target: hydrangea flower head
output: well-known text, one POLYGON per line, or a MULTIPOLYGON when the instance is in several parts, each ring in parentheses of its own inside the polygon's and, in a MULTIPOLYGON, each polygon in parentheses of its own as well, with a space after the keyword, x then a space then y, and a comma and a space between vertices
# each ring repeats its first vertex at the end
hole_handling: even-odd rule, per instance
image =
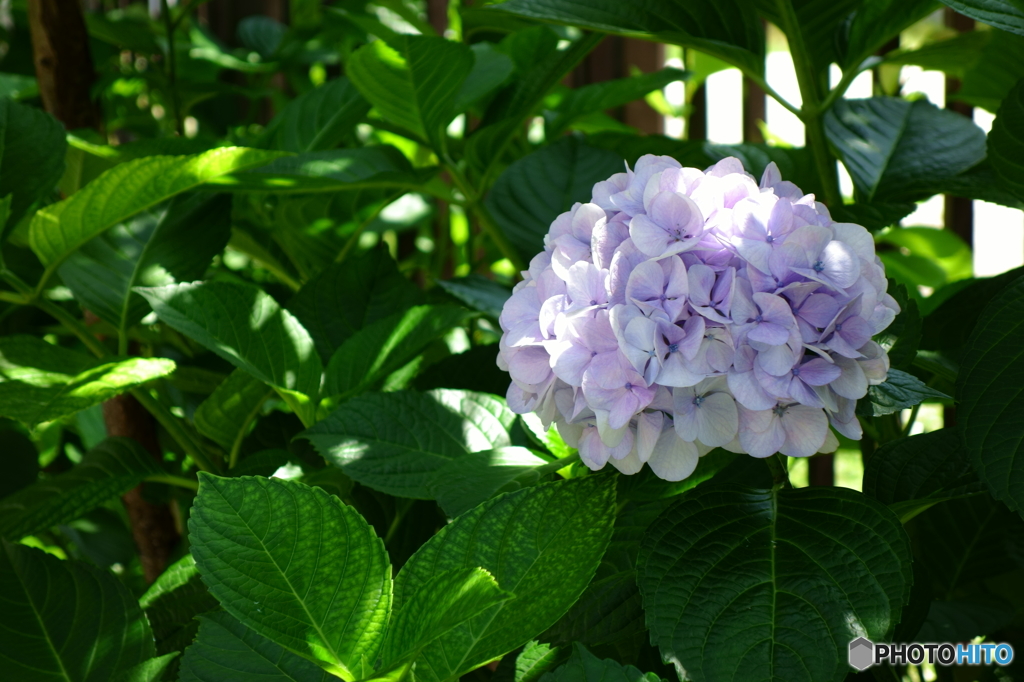
POLYGON ((716 447, 761 458, 777 453, 803 457, 834 450, 839 444, 831 429, 855 440, 862 435, 853 410, 872 384, 884 382, 889 367, 887 353, 871 339, 890 324, 900 308, 886 290, 886 278, 869 232, 859 225, 833 222, 826 207, 783 178, 773 162, 758 183, 735 158, 726 158, 705 171, 683 167, 672 157, 645 155, 633 167, 594 186, 591 202, 576 205, 553 221, 542 252, 533 259, 499 317, 503 333, 497 364, 512 376, 507 399, 514 412, 537 412, 546 427, 554 423, 567 443, 579 449, 581 460, 595 471, 609 464, 630 475, 648 466, 663 479, 680 480, 692 474, 700 457, 716 447))

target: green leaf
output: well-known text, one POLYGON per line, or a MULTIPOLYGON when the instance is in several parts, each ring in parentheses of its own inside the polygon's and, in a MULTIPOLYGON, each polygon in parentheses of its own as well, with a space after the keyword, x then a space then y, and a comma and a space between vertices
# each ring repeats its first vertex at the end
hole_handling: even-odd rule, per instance
POLYGON ((861 4, 849 21, 845 57, 841 65, 845 68, 856 68, 866 58, 874 54, 903 30, 931 13, 940 4, 935 0, 877 0, 861 4))
POLYGON ((964 64, 970 67, 963 70, 961 87, 951 97, 958 101, 962 101, 995 113, 1014 86, 1024 75, 1024 36, 1000 31, 974 31, 966 35, 978 34, 990 36, 988 40, 976 54, 974 60, 965 60, 964 64))
POLYGON ((140 212, 219 176, 266 163, 278 157, 281 153, 243 148, 219 148, 201 154, 175 157, 151 156, 123 163, 105 172, 69 198, 40 210, 33 218, 29 228, 29 242, 37 256, 51 270, 70 254, 97 235, 140 212))
POLYGON ((151 288, 135 288, 149 303, 162 321, 268 385, 287 392, 298 392, 315 400, 319 393, 323 368, 309 334, 290 312, 281 308, 267 293, 252 285, 225 281, 212 281, 151 288))
POLYGON ((850 173, 860 200, 890 202, 911 201, 929 196, 939 190, 942 182, 979 163, 985 156, 985 134, 971 120, 951 111, 940 109, 924 100, 911 102, 897 98, 877 97, 863 100, 839 100, 825 116, 826 135, 850 173))
POLYGON ((1024 9, 1017 0, 941 0, 947 5, 962 14, 997 28, 1024 36, 1024 9))
POLYGON ((970 199, 976 199, 1014 208, 1024 210, 1024 199, 1019 198, 999 181, 992 167, 991 158, 986 160, 968 170, 941 183, 939 191, 945 193, 970 199))
POLYGON ((273 393, 264 384, 244 370, 236 369, 212 394, 197 407, 193 418, 198 431, 218 444, 228 452, 236 451, 264 402, 273 393))
MULTIPOLYGON (((34 203, 49 196, 59 181, 64 170, 64 162, 67 145, 64 130, 60 123, 50 115, 39 109, 19 104, 5 97, 0 102, 0 197, 12 196, 8 226, 14 226, 34 203)), ((7 231, 0 225, 0 235, 7 231)))
POLYGON ((179 651, 175 651, 148 660, 130 668, 117 677, 114 682, 159 682, 170 665, 179 655, 179 651))
POLYGON ((999 109, 988 139, 988 151, 995 174, 1003 186, 1024 201, 1024 78, 1022 78, 1006 97, 999 109))
POLYGON ((608 110, 642 98, 652 91, 661 89, 670 83, 687 79, 688 73, 674 68, 666 68, 659 71, 630 77, 591 84, 566 92, 548 120, 546 135, 547 139, 555 139, 576 120, 587 114, 608 110))
POLYGON ((230 236, 231 202, 229 197, 194 194, 186 197, 179 197, 160 207, 140 213, 88 242, 61 264, 59 271, 61 278, 82 305, 119 329, 127 329, 140 321, 151 310, 145 300, 131 289, 136 286, 158 286, 201 279, 213 257, 222 251, 230 236))
POLYGON ((338 679, 329 673, 303 658, 294 654, 251 630, 227 613, 217 612, 199 617, 198 636, 193 644, 186 649, 182 660, 180 682, 225 682, 229 680, 245 680, 258 679, 262 682, 328 682, 338 679))
POLYGON ((155 655, 150 628, 135 599, 114 575, 79 562, 61 561, 36 549, 0 540, 0 597, 5 605, 0 615, 0 660, 6 677, 24 682, 59 680, 67 682, 109 682, 125 671, 155 655))
POLYGON ((1020 390, 1024 376, 1024 278, 1018 278, 989 302, 970 336, 957 382, 957 394, 959 401, 957 420, 963 430, 964 441, 975 469, 994 497, 1004 502, 1011 510, 1020 511, 1024 505, 1024 458, 1020 457, 1022 444, 1022 429, 1018 416, 1024 404, 1020 390))
POLYGON ((381 319, 356 332, 336 350, 327 367, 325 379, 325 391, 327 395, 339 395, 347 397, 360 393, 409 362, 427 346, 451 329, 465 322, 472 314, 462 308, 448 305, 422 305, 381 319))
POLYGON ((554 669, 567 659, 570 652, 564 648, 556 647, 534 640, 527 643, 513 662, 510 656, 503 657, 493 679, 503 682, 537 682, 546 673, 554 669), (501 674, 508 669, 508 675, 501 678, 501 674))
POLYGON ((410 661, 426 648, 436 644, 453 657, 462 653, 466 643, 459 640, 459 629, 472 619, 495 606, 514 598, 513 594, 501 589, 491 574, 482 568, 446 570, 423 584, 395 613, 389 625, 387 636, 381 650, 381 668, 385 670, 410 661))
POLYGON ((927 400, 951 400, 950 396, 927 386, 915 376, 897 369, 889 369, 885 383, 869 386, 867 398, 860 401, 857 407, 858 413, 867 416, 882 416, 912 407, 927 400))
POLYGON ((412 282, 401 274, 386 248, 373 248, 360 255, 331 266, 304 285, 289 302, 287 307, 310 332, 320 356, 327 362, 344 342, 359 330, 390 315, 403 311, 422 302, 422 293, 412 282))
POLYGON ((582 644, 575 643, 572 654, 568 661, 553 671, 540 678, 542 682, 660 682, 661 678, 653 673, 645 674, 633 666, 629 665, 623 665, 611 659, 600 659, 585 648, 582 644))
POLYGON ((511 291, 507 287, 476 273, 464 277, 460 277, 448 280, 440 280, 436 283, 450 294, 458 299, 471 308, 482 312, 495 319, 500 317, 503 307, 511 295, 511 291))
POLYGON ((473 66, 460 89, 453 108, 456 113, 463 111, 472 104, 482 99, 506 82, 512 74, 514 65, 510 57, 496 48, 492 43, 481 41, 470 46, 474 56, 473 66))
POLYGON ((418 189, 434 174, 435 168, 413 169, 407 158, 389 144, 367 147, 307 152, 293 156, 284 156, 255 170, 222 175, 208 181, 207 185, 223 191, 254 191, 279 193, 339 192, 378 188, 397 188, 418 189))
POLYGON ((385 120, 408 130, 428 142, 439 152, 445 149, 445 129, 457 112, 454 106, 462 88, 473 68, 474 54, 468 46, 441 38, 403 35, 396 38, 391 45, 379 40, 362 47, 351 55, 346 65, 347 75, 385 120))
POLYGON ((915 203, 869 203, 859 202, 830 208, 830 212, 835 222, 849 222, 861 225, 874 232, 898 224, 900 220, 913 212, 917 208, 915 203))
POLYGON ((361 657, 374 661, 387 623, 391 600, 390 565, 381 540, 356 510, 320 489, 294 482, 254 477, 222 478, 200 475, 200 489, 193 506, 189 526, 193 555, 204 581, 226 610, 261 636, 350 680, 361 667, 361 657))
POLYGON ((936 263, 944 273, 944 279, 948 282, 971 277, 973 273, 973 264, 970 246, 953 231, 926 227, 904 227, 889 230, 876 237, 876 242, 890 244, 907 250, 910 254, 928 259, 936 263))
POLYGON ((590 476, 570 480, 544 484, 496 497, 457 518, 429 540, 405 564, 395 581, 395 608, 398 613, 437 575, 450 570, 481 567, 490 572, 502 587, 517 597, 497 605, 452 631, 443 644, 439 642, 426 647, 416 661, 416 678, 425 682, 438 682, 455 678, 518 647, 550 626, 570 607, 590 581, 608 542, 614 518, 614 476, 590 476))
POLYGON ((932 601, 926 619, 914 641, 927 642, 964 642, 999 631, 1013 621, 1015 616, 1015 607, 1004 602, 987 599, 960 599, 945 601, 932 601))
POLYGON ((879 503, 855 491, 844 489, 755 490, 728 486, 702 486, 690 492, 655 521, 645 539, 637 565, 651 639, 680 673, 697 682, 718 679, 783 679, 789 682, 843 680, 848 672, 846 644, 859 636, 887 642, 909 597, 912 580, 910 541, 895 515, 879 503))
MULTIPOLYGON (((452 460, 437 470, 428 483, 428 488, 448 516, 456 517, 498 493, 518 488, 517 479, 541 466, 547 465, 548 461, 538 456, 526 448, 513 446, 471 453, 452 460)), ((536 483, 540 476, 535 474, 526 484, 536 483)))
POLYGON ((0 440, 3 444, 3 458, 4 476, 0 480, 0 500, 36 482, 39 474, 39 453, 35 445, 30 438, 23 433, 15 429, 13 423, 0 423, 0 440))
POLYGON ((942 351, 952 360, 958 361, 967 347, 968 338, 978 323, 986 303, 994 298, 1005 288, 1024 273, 1024 269, 1018 268, 994 277, 965 280, 943 290, 924 300, 927 303, 944 291, 951 291, 950 295, 929 310, 925 309, 926 315, 922 330, 921 350, 942 351))
POLYGON ((932 505, 945 500, 981 492, 982 487, 972 469, 958 429, 946 428, 888 442, 873 454, 865 467, 863 486, 864 493, 895 509, 895 505, 900 505, 899 510, 903 523, 932 505))
POLYGON ((901 310, 893 322, 883 332, 876 336, 876 340, 887 352, 891 367, 902 370, 910 369, 915 362, 921 338, 922 321, 916 300, 909 295, 905 286, 892 281, 888 285, 888 293, 896 300, 901 310))
POLYGON ((108 438, 87 453, 81 463, 64 473, 42 480, 0 501, 0 537, 16 539, 74 520, 105 502, 132 489, 148 476, 163 473, 153 457, 135 441, 127 438, 108 438))
POLYGON ((627 3, 614 0, 593 0, 584 4, 568 0, 509 0, 494 8, 495 12, 569 25, 597 31, 647 38, 694 48, 755 73, 763 73, 764 35, 752 4, 734 0, 703 1, 685 3, 674 0, 637 0, 627 3))
POLYGON ((175 362, 162 358, 98 359, 48 343, 41 338, 25 335, 0 337, 0 415, 16 419, 30 425, 69 415, 113 397, 154 379, 169 375, 175 370, 175 362))
POLYGON ((217 609, 218 603, 203 583, 192 555, 188 554, 167 568, 139 599, 139 604, 145 613, 152 627, 158 653, 182 650, 194 640, 199 626, 195 616, 217 609))
POLYGON ((485 204, 498 225, 527 261, 543 248, 543 238, 555 218, 560 214, 571 209, 574 203, 590 201, 593 184, 622 170, 622 160, 610 151, 590 147, 573 137, 565 137, 511 164, 499 177, 485 200, 485 204))
POLYGON ((347 475, 359 482, 391 495, 424 499, 433 499, 428 485, 434 473, 449 462, 469 453, 511 446, 508 433, 515 416, 498 397, 478 393, 442 389, 426 393, 402 392, 363 395, 345 402, 325 419, 303 433, 327 461, 342 468, 347 475))

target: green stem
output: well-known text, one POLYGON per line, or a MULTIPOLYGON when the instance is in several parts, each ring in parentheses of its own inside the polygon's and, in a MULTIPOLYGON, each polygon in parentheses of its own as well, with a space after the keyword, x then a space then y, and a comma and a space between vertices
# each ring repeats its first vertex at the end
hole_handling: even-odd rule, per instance
POLYGON ((198 491, 198 482, 194 480, 178 476, 166 474, 148 476, 145 480, 146 482, 163 483, 189 489, 193 491, 198 491))
POLYGON ((365 230, 382 211, 387 206, 400 196, 405 191, 400 191, 382 200, 378 207, 357 227, 354 233, 350 236, 341 250, 335 258, 335 263, 342 263, 358 242, 362 234, 365 230))
POLYGON ((219 473, 219 469, 196 442, 175 416, 145 390, 141 388, 131 389, 131 394, 142 404, 186 452, 201 470, 212 473, 219 473))
POLYGON ((836 162, 830 151, 824 128, 822 102, 817 75, 805 44, 791 0, 776 0, 776 4, 781 20, 781 27, 787 37, 802 97, 801 117, 805 125, 807 145, 811 150, 817 169, 825 191, 825 203, 831 206, 842 206, 836 162))
POLYGON ((788 476, 788 467, 783 455, 777 453, 772 455, 764 460, 772 474, 774 487, 788 489, 793 488, 788 476))
POLYGON ((394 516, 384 539, 385 545, 392 540, 399 527, 401 521, 412 505, 414 500, 403 498, 396 499, 396 508, 394 516))
POLYGON ((911 413, 902 433, 902 436, 905 437, 909 436, 912 428, 917 418, 920 407, 920 403, 913 406, 911 413))
POLYGON ((847 90, 855 78, 864 70, 860 65, 849 67, 842 75, 841 79, 837 85, 829 91, 825 98, 820 105, 820 115, 826 113, 834 104, 847 90))
POLYGON ((176 25, 172 19, 169 5, 167 0, 161 0, 161 13, 167 35, 168 55, 168 86, 170 93, 173 114, 175 121, 175 130, 179 136, 184 136, 184 130, 179 97, 176 84, 177 76, 174 36, 176 25))
POLYGON ((797 116, 803 118, 803 112, 797 107, 787 100, 779 93, 767 83, 766 79, 761 74, 743 69, 744 74, 748 79, 754 83, 786 109, 797 116))
POLYGON ((454 163, 449 160, 445 165, 451 176, 455 185, 465 197, 467 210, 475 214, 483 231, 497 247, 504 257, 509 260, 517 271, 525 270, 526 266, 518 252, 508 240, 501 229, 496 225, 481 201, 479 197, 459 171, 454 163))
POLYGON ((105 358, 111 355, 105 346, 89 331, 87 327, 58 305, 44 299, 35 299, 32 303, 38 308, 52 316, 68 329, 98 358, 105 358))
POLYGON ((580 460, 580 456, 578 451, 566 457, 538 466, 533 470, 542 476, 559 471, 571 465, 580 460))

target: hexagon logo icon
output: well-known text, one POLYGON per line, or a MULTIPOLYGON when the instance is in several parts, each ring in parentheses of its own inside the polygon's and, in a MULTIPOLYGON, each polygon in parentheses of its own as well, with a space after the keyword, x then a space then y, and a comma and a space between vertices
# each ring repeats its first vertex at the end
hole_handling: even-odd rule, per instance
POLYGON ((874 646, 871 641, 863 637, 859 637, 849 643, 848 661, 850 666, 861 672, 873 664, 873 652, 874 646))

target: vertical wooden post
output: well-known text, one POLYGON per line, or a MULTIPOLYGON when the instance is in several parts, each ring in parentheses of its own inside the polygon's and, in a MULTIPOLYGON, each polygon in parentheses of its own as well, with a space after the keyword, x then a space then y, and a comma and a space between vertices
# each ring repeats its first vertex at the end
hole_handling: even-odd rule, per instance
POLYGON ((764 139, 761 129, 758 125, 758 121, 765 121, 766 112, 766 93, 759 85, 744 77, 743 84, 743 141, 749 143, 763 143, 764 139))

